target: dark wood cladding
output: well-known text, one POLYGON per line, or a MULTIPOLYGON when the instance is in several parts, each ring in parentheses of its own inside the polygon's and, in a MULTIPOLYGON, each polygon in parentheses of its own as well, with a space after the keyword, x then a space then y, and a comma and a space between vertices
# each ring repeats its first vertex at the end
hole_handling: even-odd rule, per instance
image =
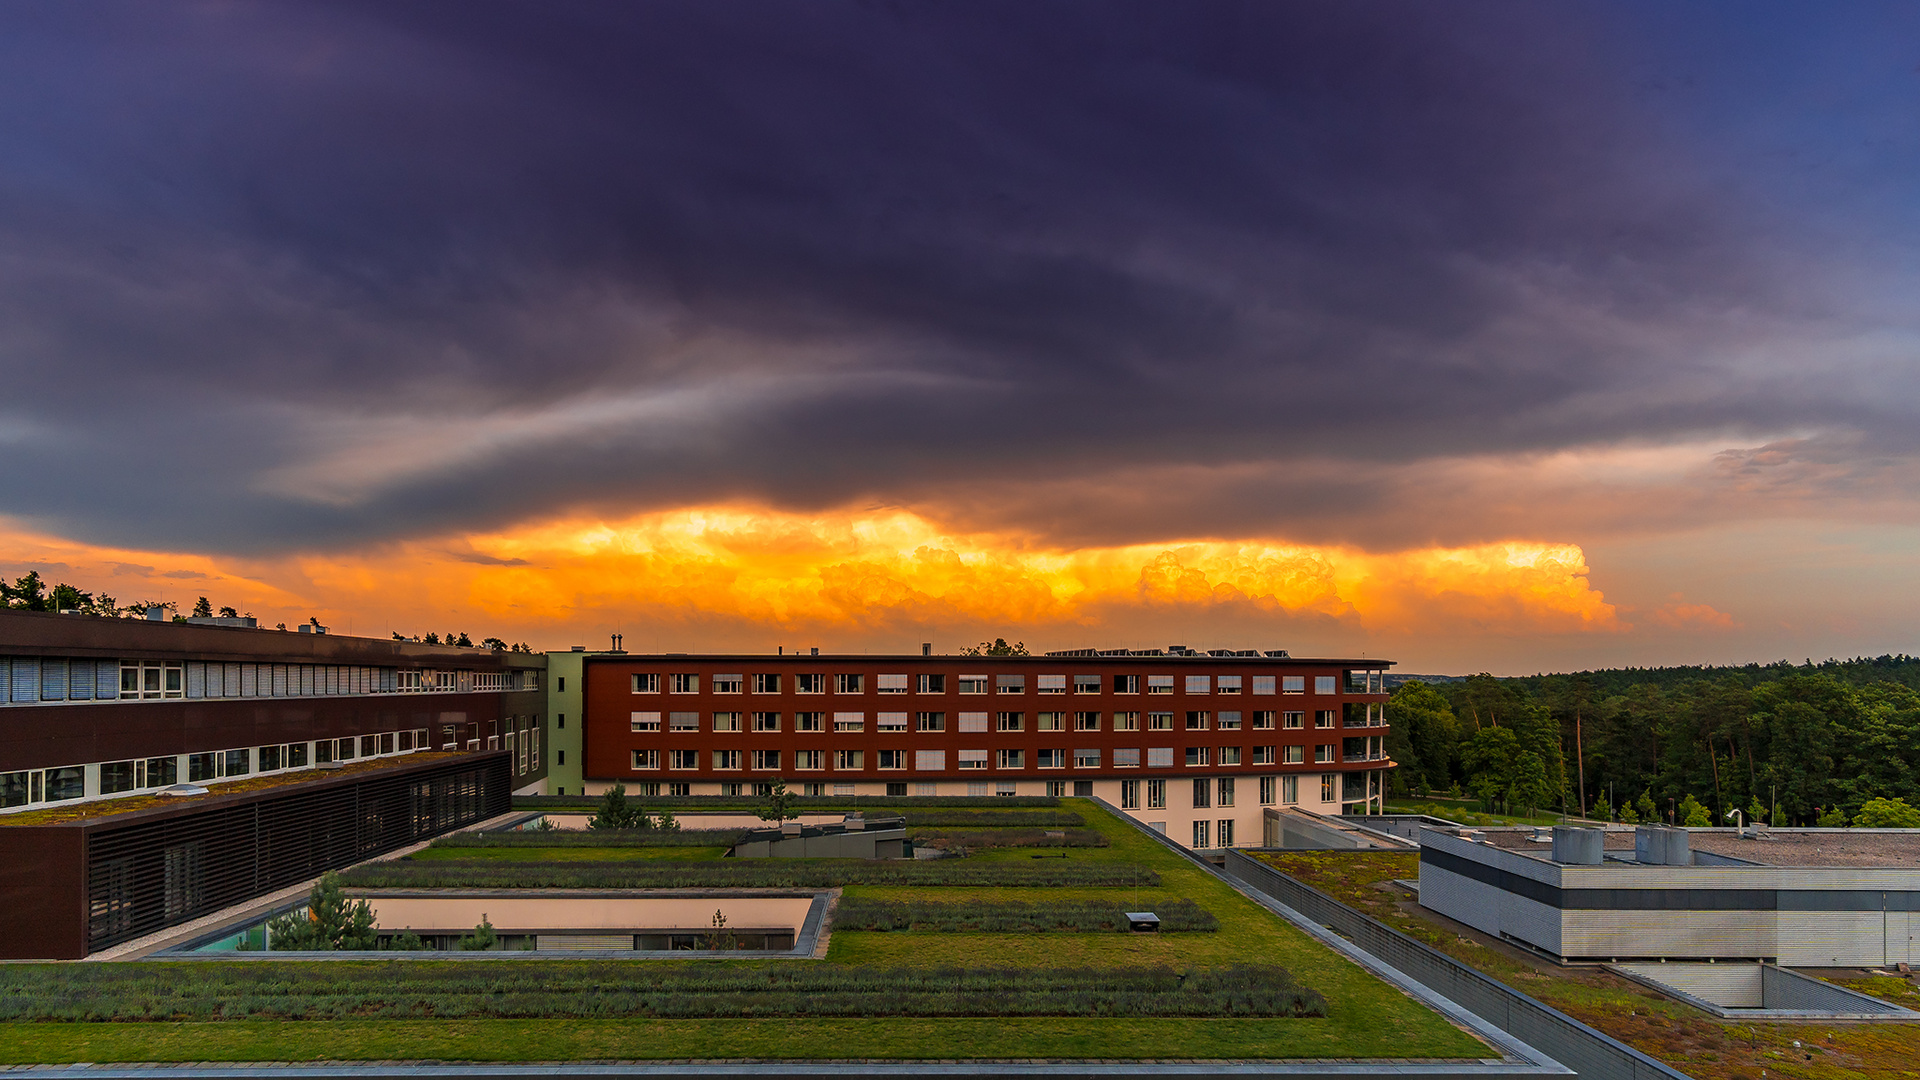
POLYGON ((0 654, 10 655, 110 659, 188 659, 231 662, 266 662, 385 666, 439 670, 468 669, 477 671, 544 670, 545 662, 540 654, 516 653, 331 634, 303 634, 299 632, 6 610, 0 610, 0 654))
POLYGON ((5 882, 5 903, 0 905, 0 959, 71 959, 217 911, 312 877, 505 812, 510 805, 510 761, 506 752, 490 751, 407 764, 403 758, 388 768, 244 793, 198 797, 178 805, 63 823, 0 827, 0 882, 5 882))
POLYGON ((1217 775, 1275 775, 1365 771, 1392 767, 1390 761, 1345 762, 1341 751, 1347 738, 1385 737, 1387 726, 1314 728, 1316 711, 1343 713, 1346 703, 1382 704, 1389 695, 1344 693, 1345 671, 1380 670, 1392 665, 1384 660, 1244 657, 638 656, 601 655, 585 663, 584 775, 594 781, 770 781, 1058 780, 1217 775), (793 754, 800 750, 864 750, 861 770, 796 771, 793 754), (878 750, 945 750, 945 767, 940 771, 878 769, 878 750), (1024 693, 961 695, 956 680, 961 676, 1024 675, 1024 693), (957 750, 1024 750, 1023 767, 960 770, 957 750), (1037 768, 1037 753, 1041 749, 1101 749, 1099 768, 1037 768), (1171 767, 1113 765, 1114 748, 1173 747, 1176 757, 1171 767), (1185 729, 1187 711, 1241 711, 1242 727, 1233 731, 1185 729), (1185 747, 1243 747, 1242 764, 1187 767, 1185 747), (1185 676, 1239 675, 1244 681, 1239 694, 1187 694, 1185 676), (1306 694, 1252 695, 1254 675, 1305 676, 1306 694), (1302 764, 1253 764, 1250 747, 1305 746, 1302 764), (1302 729, 1252 729, 1254 711, 1307 713, 1302 729), (663 713, 661 732, 632 733, 628 717, 634 710, 663 713), (825 712, 827 731, 803 734, 794 731, 794 711, 825 712), (876 731, 877 712, 907 712, 909 731, 883 734, 876 731), (671 711, 699 713, 699 731, 672 733, 664 720, 671 711), (670 694, 666 680, 674 672, 700 675, 699 693, 670 694), (825 674, 827 693, 794 694, 794 674, 825 674), (698 770, 666 769, 669 750, 699 750, 698 770), (630 677, 641 672, 661 674, 661 693, 633 694, 630 677), (863 731, 833 732, 833 712, 864 712, 863 731), (754 673, 778 673, 783 681, 777 695, 750 692, 754 673), (740 733, 714 733, 711 719, 716 711, 741 713, 740 733), (661 769, 632 770, 631 750, 660 749, 661 769), (780 750, 781 766, 776 772, 751 769, 753 750, 780 750), (987 712, 988 732, 958 732, 960 712, 987 712), (944 732, 913 731, 918 712, 945 712, 944 732), (743 674, 743 693, 714 694, 714 674, 743 674), (780 712, 780 732, 751 731, 754 711, 780 712), (844 673, 865 676, 861 693, 834 693, 833 676, 844 673), (948 689, 940 694, 916 693, 919 674, 944 674, 948 689), (907 674, 908 692, 879 694, 877 675, 907 674), (1036 731, 1038 712, 1066 712, 1065 731, 1036 731), (1140 713, 1140 730, 1115 732, 1110 718, 1116 710, 1140 713), (714 770, 712 750, 740 750, 740 770, 714 770), (998 712, 1023 712, 1023 729, 1013 733, 994 730, 998 712), (1065 675, 1066 693, 1038 694, 1037 675, 1065 675), (1073 712, 1100 712, 1100 731, 1073 731, 1073 712), (1173 675, 1173 694, 1146 694, 1147 675, 1173 675), (1100 675, 1102 690, 1096 694, 1075 694, 1074 675, 1100 675), (1141 693, 1115 694, 1113 675, 1139 675, 1141 693), (1147 730, 1149 712, 1174 712, 1174 730, 1147 730), (1335 676, 1335 694, 1312 693, 1314 676, 1335 676), (1314 762, 1314 745, 1334 744, 1333 762, 1314 762))
POLYGON ((536 716, 545 712, 544 694, 534 691, 421 693, 284 698, 212 698, 62 703, 0 707, 0 771, 41 768, 295 742, 412 729, 431 729, 437 746, 441 724, 481 725, 479 737, 502 733, 496 722, 507 716, 536 716))

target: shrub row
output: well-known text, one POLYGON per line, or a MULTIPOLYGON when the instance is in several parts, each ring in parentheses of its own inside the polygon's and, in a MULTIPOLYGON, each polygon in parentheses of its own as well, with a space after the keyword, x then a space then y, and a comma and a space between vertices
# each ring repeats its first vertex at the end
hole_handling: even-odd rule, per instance
POLYGON ((0 966, 0 1021, 83 1021, 449 1017, 826 1017, 1091 1016, 1258 1017, 1326 1015, 1323 998, 1277 966, 1243 965, 1182 976, 1165 967, 1096 969, 874 969, 794 964, 763 965, 506 962, 341 962, 326 963, 197 963, 185 970, 169 965, 0 966))
POLYGON ((449 859, 417 862, 404 859, 360 866, 341 873, 342 884, 358 887, 557 888, 670 888, 737 887, 821 888, 855 884, 978 887, 1114 887, 1135 884, 1157 886, 1160 877, 1151 870, 1129 864, 1046 859, 1030 863, 977 862, 972 860, 717 860, 685 862, 667 860, 549 862, 449 859))
MULTIPOLYGON (((1043 932, 1129 932, 1130 924, 1123 909, 1111 903, 1071 901, 1034 903, 1015 901, 954 902, 913 901, 895 902, 843 897, 834 912, 834 930, 1024 933, 1043 932)), ((1211 913, 1188 900, 1156 901, 1153 906, 1163 932, 1218 931, 1219 923, 1211 913)))
POLYGON ((452 834, 433 841, 431 846, 441 848, 607 848, 630 847, 727 847, 735 844, 743 829, 697 830, 684 829, 675 831, 641 830, 577 830, 469 832, 452 834))
POLYGON ((942 848, 1049 847, 1110 847, 1110 840, 1099 831, 1088 829, 1071 829, 1013 828, 982 831, 971 829, 910 828, 910 834, 917 845, 942 848))
MULTIPOLYGON (((1060 798, 1045 796, 948 796, 927 797, 875 796, 811 796, 789 795, 790 805, 807 810, 865 810, 874 807, 902 808, 965 807, 1053 808, 1060 805, 1060 798)), ((627 803, 651 808, 692 809, 713 809, 726 808, 752 810, 765 805, 766 800, 758 796, 727 796, 713 795, 691 796, 642 796, 628 790, 627 803)), ((594 809, 602 802, 599 796, 530 795, 513 797, 511 805, 514 810, 563 809, 577 811, 594 809)))

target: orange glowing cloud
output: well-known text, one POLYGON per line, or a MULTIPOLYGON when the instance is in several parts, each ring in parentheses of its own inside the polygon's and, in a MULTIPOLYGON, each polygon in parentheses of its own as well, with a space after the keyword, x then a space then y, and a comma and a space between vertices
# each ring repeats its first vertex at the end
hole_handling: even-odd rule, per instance
POLYGON ((1730 614, 1720 611, 1705 603, 1685 603, 1682 594, 1675 593, 1670 597, 1670 602, 1650 612, 1647 619, 1652 623, 1665 629, 1703 631, 1729 631, 1738 628, 1739 624, 1730 614))
POLYGON ((903 509, 802 516, 755 508, 707 506, 619 520, 557 519, 498 532, 408 543, 349 555, 312 555, 262 562, 110 551, 27 537, 0 538, 18 565, 31 565, 33 550, 55 555, 84 588, 85 568, 110 564, 150 570, 124 593, 165 589, 170 599, 213 594, 215 604, 253 605, 266 623, 303 621, 310 614, 362 634, 461 630, 553 647, 611 628, 627 634, 629 647, 692 651, 807 642, 837 648, 902 648, 935 633, 948 644, 1006 632, 1046 645, 1190 643, 1319 647, 1383 636, 1586 633, 1623 631, 1614 607, 1589 584, 1582 550, 1576 545, 1517 542, 1387 553, 1248 540, 1058 549, 1014 535, 957 532, 903 509))

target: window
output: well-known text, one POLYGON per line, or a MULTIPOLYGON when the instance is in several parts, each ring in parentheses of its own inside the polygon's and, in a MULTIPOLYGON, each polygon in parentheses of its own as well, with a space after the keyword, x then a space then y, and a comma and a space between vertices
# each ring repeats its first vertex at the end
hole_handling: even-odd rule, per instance
POLYGON ((738 733, 741 729, 741 712, 715 712, 713 716, 713 725, 712 730, 717 733, 738 733))
POLYGON ((1337 678, 1333 676, 1322 676, 1314 676, 1314 694, 1319 695, 1331 695, 1337 692, 1336 686, 1337 678))
MULTIPOLYGON (((259 764, 259 771, 263 772, 276 771, 281 768, 281 748, 277 746, 258 747, 256 760, 259 764)), ((107 765, 102 765, 102 773, 103 793, 105 790, 107 765)), ((132 780, 129 774, 129 782, 132 780)))
POLYGON ((1152 695, 1171 695, 1174 691, 1174 677, 1170 675, 1148 675, 1147 680, 1147 694, 1152 695))
POLYGON ((660 759, 658 750, 648 750, 632 750, 631 755, 631 770, 658 770, 660 759))
POLYGON ((909 730, 909 714, 905 712, 881 712, 876 714, 876 730, 880 732, 894 732, 903 733, 909 730))
POLYGON ((916 771, 927 771, 940 772, 945 770, 945 752, 941 750, 917 750, 915 754, 915 762, 914 767, 916 771))
POLYGON ((1113 766, 1118 767, 1138 767, 1140 763, 1140 750, 1136 748, 1118 748, 1113 750, 1113 766))
POLYGON ((1041 712, 1036 715, 1036 731, 1066 731, 1066 714, 1062 712, 1041 712))
POLYGON ((981 769, 987 769, 989 764, 988 750, 958 750, 958 766, 960 770, 981 769))
POLYGON ((737 770, 741 768, 741 752, 737 750, 713 750, 712 755, 712 766, 715 771, 726 771, 737 770))
POLYGON ((1315 745, 1315 763, 1330 763, 1335 761, 1335 747, 1330 744, 1315 745))
POLYGON ((1209 725, 1209 713, 1205 711, 1188 711, 1185 715, 1185 730, 1206 730, 1209 725))
POLYGON ((1148 759, 1147 768, 1171 768, 1173 764, 1173 748, 1148 748, 1148 759))
POLYGON ((984 712, 960 712, 958 716, 958 732, 963 733, 983 733, 988 731, 988 714, 984 712))
POLYGON ((1239 730, 1241 726, 1241 713, 1237 711, 1222 711, 1216 715, 1216 727, 1220 730, 1239 730))
POLYGON ((995 691, 999 694, 1023 694, 1025 690, 1025 675, 996 675, 995 680, 995 691))
POLYGON ((1305 677, 1289 675, 1281 678, 1282 694, 1303 694, 1305 690, 1305 677))
POLYGON ((1064 768, 1066 764, 1066 753, 1064 749, 1043 749, 1037 750, 1037 767, 1043 769, 1055 769, 1064 768))
POLYGON ((1036 677, 1036 691, 1041 694, 1066 694, 1066 676, 1043 674, 1036 677))
POLYGON ((752 731, 757 732, 777 732, 781 730, 780 713, 760 711, 752 713, 752 731))
POLYGON ((1242 677, 1237 675, 1224 675, 1216 677, 1215 683, 1216 693, 1224 695, 1232 694, 1236 695, 1241 692, 1242 684, 1242 677))
POLYGON ((1276 690, 1275 684, 1276 680, 1274 676, 1253 676, 1251 680, 1252 685, 1251 692, 1256 695, 1274 695, 1276 690))
POLYGON ((752 679, 752 692, 756 694, 776 694, 780 692, 780 686, 781 676, 775 672, 770 674, 753 674, 752 679))
POLYGON ((719 786, 719 794, 723 796, 740 796, 742 793, 742 785, 738 783, 721 783, 719 786))
MULTIPOLYGON (((647 674, 635 674, 631 676, 632 688, 632 693, 658 693, 660 689, 660 676, 656 672, 647 674)), ((402 672, 403 677, 409 675, 413 677, 414 685, 408 689, 417 689, 419 672, 402 672)))
POLYGON ((777 750, 753 750, 752 755, 752 769, 760 771, 776 771, 780 769, 781 753, 777 750))
POLYGON ((834 755, 834 770, 839 771, 864 771, 864 752, 860 750, 835 750, 834 755))
MULTIPOLYGON (((173 783, 173 774, 176 763, 172 757, 162 759, 151 759, 148 766, 149 778, 149 786, 160 786, 173 783), (153 781, 153 774, 156 767, 164 767, 166 778, 163 782, 153 781)), ((308 747, 303 743, 287 745, 283 758, 284 768, 302 768, 307 765, 308 747)), ((412 735, 411 731, 403 734, 403 736, 412 735)))
POLYGON ((994 795, 1001 797, 1011 797, 1017 794, 1016 786, 1013 782, 1007 781, 996 781, 994 787, 994 795))
POLYGON ((938 784, 929 782, 916 782, 914 785, 916 796, 925 797, 932 797, 938 794, 938 784))
POLYGON ((1158 779, 1147 780, 1147 808, 1152 809, 1166 809, 1166 785, 1164 780, 1158 779))
POLYGON ((958 679, 958 694, 988 694, 988 676, 974 676, 960 675, 958 679))
POLYGON ((1272 746, 1256 746, 1252 748, 1251 764, 1258 765, 1270 765, 1276 763, 1276 748, 1272 746))
POLYGON ((100 794, 113 794, 133 790, 135 786, 135 763, 129 760, 120 762, 104 763, 100 766, 100 794))
POLYGON ((1251 716, 1251 728, 1255 730, 1270 730, 1274 728, 1275 713, 1271 711, 1254 711, 1251 716))
POLYGON ((1197 820, 1192 823, 1192 847, 1198 849, 1205 849, 1210 847, 1209 838, 1209 822, 1205 820, 1197 820))
POLYGON ((1235 778, 1220 778, 1217 782, 1217 790, 1216 805, 1223 808, 1234 806, 1235 794, 1235 778))
POLYGON ((996 715, 996 730, 1002 732, 1017 732, 1023 730, 1024 720, 1024 714, 1019 712, 1001 712, 996 715))
POLYGON ((1001 749, 996 752, 996 767, 1003 770, 1024 768, 1024 751, 1019 749, 1001 749))
POLYGON ((1320 801, 1324 803, 1331 803, 1337 801, 1335 790, 1335 774, 1321 774, 1321 784, 1320 801))
POLYGON ((834 693, 839 694, 857 694, 864 693, 865 686, 863 674, 836 674, 834 678, 834 693))
POLYGON ((1216 842, 1219 847, 1224 848, 1233 846, 1234 839, 1234 821, 1230 819, 1221 819, 1216 822, 1216 842))
POLYGON ((1185 753, 1185 764, 1190 767, 1210 765, 1210 747, 1187 747, 1185 753))
POLYGON ((694 712, 671 712, 669 716, 669 730, 676 732, 697 732, 699 728, 699 714, 694 712))
POLYGON ((1275 802, 1276 778, 1269 776, 1259 778, 1259 794, 1261 806, 1271 805, 1275 802))
POLYGON ((1139 712, 1114 712, 1113 717, 1113 732, 1139 731, 1139 712))
POLYGON ((824 750, 802 750, 794 752, 795 769, 805 771, 816 771, 824 769, 824 750))
POLYGON ((670 692, 676 694, 691 694, 699 692, 699 676, 695 674, 673 674, 669 676, 670 692))
POLYGON ((833 785, 835 796, 851 796, 855 794, 856 789, 856 785, 849 783, 837 783, 833 785))
POLYGON ((1290 805, 1299 803, 1298 776, 1285 776, 1281 778, 1281 799, 1284 804, 1290 805))
POLYGON ((1187 675, 1185 679, 1185 690, 1186 694, 1203 695, 1210 693, 1210 677, 1205 675, 1187 675))
POLYGON ((1157 731, 1173 731, 1173 714, 1169 712, 1148 712, 1148 730, 1157 731))
POLYGON ((1134 810, 1139 808, 1139 796, 1140 782, 1136 780, 1123 780, 1120 785, 1120 805, 1122 810, 1134 810))
POLYGON ((671 782, 667 784, 667 797, 683 798, 689 797, 691 792, 691 784, 684 782, 671 782))
POLYGON ((1073 762, 1075 768, 1096 769, 1100 767, 1101 752, 1098 748, 1074 749, 1073 762))
POLYGON ((1282 764, 1304 764, 1304 747, 1299 745, 1290 745, 1282 748, 1283 752, 1282 764))
POLYGON ((1334 727, 1336 722, 1336 712, 1332 710, 1316 710, 1314 714, 1314 728, 1319 729, 1325 729, 1334 727))
POLYGON ((1140 677, 1136 675, 1115 675, 1113 679, 1113 693, 1118 694, 1138 694, 1140 690, 1140 677))
POLYGON ((1096 712, 1075 712, 1074 717, 1074 731, 1100 731, 1100 714, 1096 712))
POLYGON ((740 674, 715 674, 713 678, 713 694, 739 694, 743 692, 744 686, 744 676, 740 674))
POLYGON ((801 673, 794 676, 795 685, 794 692, 800 694, 820 694, 825 692, 825 675, 818 673, 801 673))
POLYGON ((990 785, 984 781, 970 781, 967 785, 967 795, 971 797, 988 795, 990 791, 990 785))
POLYGON ((248 748, 225 751, 222 775, 227 776, 247 775, 251 770, 251 752, 248 748))
POLYGON ((907 783, 888 783, 886 786, 886 794, 889 796, 907 796, 907 783))
POLYGON ((1288 711, 1282 713, 1283 727, 1287 729, 1300 729, 1304 727, 1304 721, 1305 713, 1301 711, 1288 711))
POLYGON ((1101 691, 1101 678, 1097 675, 1075 675, 1073 679, 1073 691, 1076 695, 1091 694, 1098 695, 1101 691))
POLYGON ((863 730, 865 713, 861 712, 835 712, 833 718, 833 731, 838 732, 858 732, 863 730))
POLYGON ((923 694, 940 694, 946 692, 946 676, 942 674, 919 674, 917 678, 917 692, 923 694))
POLYGON ((908 690, 908 674, 879 674, 876 679, 876 691, 881 694, 905 694, 908 690))
POLYGON ((816 733, 824 731, 825 713, 821 712, 795 712, 794 717, 794 731, 805 733, 816 733))
POLYGON ((924 732, 939 732, 945 730, 945 712, 919 712, 916 718, 916 730, 924 732))
POLYGON ((1045 786, 1046 795, 1049 797, 1065 797, 1067 785, 1065 781, 1048 781, 1045 786))
POLYGON ((669 755, 669 768, 673 770, 697 770, 699 766, 698 761, 698 750, 670 750, 669 755))

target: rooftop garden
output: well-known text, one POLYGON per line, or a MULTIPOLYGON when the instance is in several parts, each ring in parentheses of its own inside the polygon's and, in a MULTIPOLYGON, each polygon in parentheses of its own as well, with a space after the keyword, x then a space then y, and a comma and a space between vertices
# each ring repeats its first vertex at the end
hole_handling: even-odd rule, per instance
POLYGON ((666 831, 536 832, 449 838, 410 857, 364 866, 341 876, 347 886, 631 887, 762 884, 843 889, 826 959, 474 960, 470 959, 206 961, 0 966, 0 1062, 377 1059, 512 1060, 736 1058, 1483 1059, 1486 1046, 1279 919, 1141 831, 1088 801, 1064 800, 1055 806, 898 806, 914 829, 965 834, 967 856, 925 860, 721 859, 723 837, 666 831), (1120 913, 1147 910, 1161 915, 1161 933, 1130 933, 1120 913), (1073 844, 1034 848, 1034 836, 1073 844))

